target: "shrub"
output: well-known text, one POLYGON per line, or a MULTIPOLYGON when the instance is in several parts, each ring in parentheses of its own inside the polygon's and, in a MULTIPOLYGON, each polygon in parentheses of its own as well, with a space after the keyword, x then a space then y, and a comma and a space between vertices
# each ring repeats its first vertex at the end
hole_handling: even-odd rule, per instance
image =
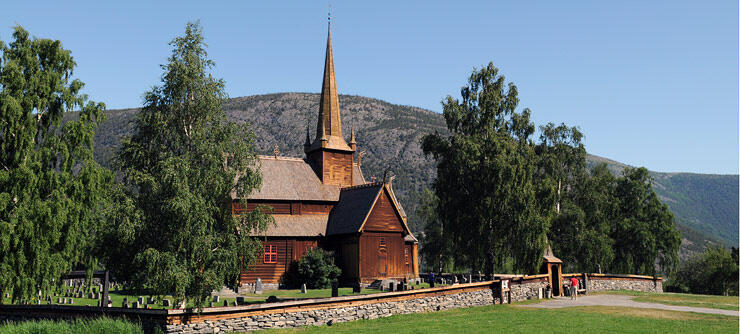
POLYGON ((301 257, 299 261, 293 263, 285 276, 285 284, 296 287, 304 283, 310 289, 330 288, 332 282, 340 277, 341 271, 334 263, 334 253, 317 248, 307 252, 301 257))

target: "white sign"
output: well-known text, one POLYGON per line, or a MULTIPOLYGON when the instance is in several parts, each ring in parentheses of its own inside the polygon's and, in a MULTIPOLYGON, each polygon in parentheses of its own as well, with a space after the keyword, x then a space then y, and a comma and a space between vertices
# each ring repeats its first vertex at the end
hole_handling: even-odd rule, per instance
POLYGON ((502 289, 505 290, 509 289, 509 280, 502 280, 502 289))

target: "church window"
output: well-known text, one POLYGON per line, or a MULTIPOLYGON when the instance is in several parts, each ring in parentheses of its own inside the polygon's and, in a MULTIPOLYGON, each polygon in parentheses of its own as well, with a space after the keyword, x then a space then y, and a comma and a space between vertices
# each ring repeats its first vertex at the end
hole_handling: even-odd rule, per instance
POLYGON ((273 245, 264 245, 264 263, 277 263, 277 247, 273 245))
POLYGON ((404 254, 405 264, 408 265, 409 263, 409 254, 408 249, 404 249, 404 254))
POLYGON ((380 240, 380 247, 386 247, 386 242, 385 237, 381 237, 380 240))

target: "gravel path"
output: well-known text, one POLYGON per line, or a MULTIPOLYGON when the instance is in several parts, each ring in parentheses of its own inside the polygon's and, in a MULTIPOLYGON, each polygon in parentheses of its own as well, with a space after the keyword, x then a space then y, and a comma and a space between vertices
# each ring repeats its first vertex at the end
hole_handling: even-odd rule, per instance
POLYGON ((557 298, 539 303, 527 305, 522 305, 522 307, 544 308, 559 308, 579 306, 614 306, 640 308, 644 308, 659 309, 677 311, 718 314, 734 316, 739 316, 740 312, 738 311, 682 306, 677 306, 654 303, 635 302, 632 296, 601 294, 599 295, 590 295, 578 297, 576 300, 572 300, 568 297, 562 298, 557 298))

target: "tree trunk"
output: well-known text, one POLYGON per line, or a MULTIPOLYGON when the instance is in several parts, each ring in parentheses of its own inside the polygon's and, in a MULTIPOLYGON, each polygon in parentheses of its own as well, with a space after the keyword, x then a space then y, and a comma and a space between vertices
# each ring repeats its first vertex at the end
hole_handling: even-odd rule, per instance
POLYGON ((494 232, 493 223, 490 219, 488 222, 488 235, 486 255, 486 275, 493 279, 494 269, 495 259, 494 261, 495 256, 494 251, 494 232))

